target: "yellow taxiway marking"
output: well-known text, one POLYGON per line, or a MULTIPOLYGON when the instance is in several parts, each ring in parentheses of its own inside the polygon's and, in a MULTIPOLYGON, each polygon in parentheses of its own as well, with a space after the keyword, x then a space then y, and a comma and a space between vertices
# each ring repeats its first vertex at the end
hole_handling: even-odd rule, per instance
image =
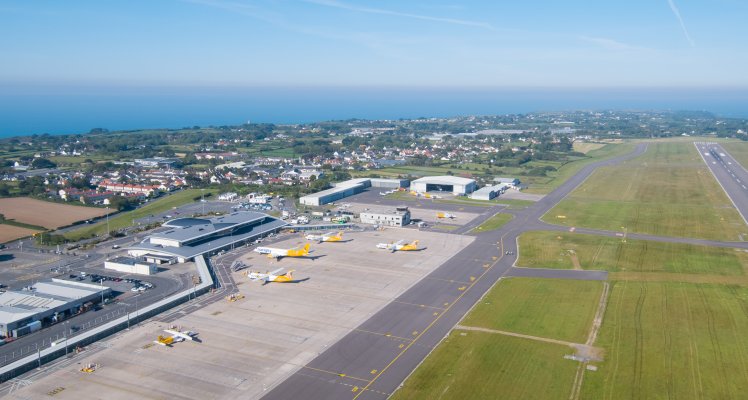
POLYGON ((467 282, 460 281, 451 279, 435 278, 427 277, 423 279, 426 279, 440 281, 451 283, 466 284, 467 282))
MULTIPOLYGON (((363 389, 365 391, 385 372, 412 346, 423 336, 423 334, 433 327, 445 313, 444 312, 438 316, 410 342, 396 355, 373 379, 371 379, 363 389)), ((478 277, 470 286, 470 289, 487 274, 493 266, 494 266, 503 258, 503 254, 498 257, 496 261, 480 275, 478 277)), ((452 304, 448 306, 445 311, 447 311, 463 297, 470 290, 463 290, 462 292, 452 304)), ((363 392, 354 395, 353 400, 356 400, 363 392)), ((510 232, 506 232, 500 239, 503 243, 504 237, 510 232)))
POLYGON ((412 334, 414 336, 415 336, 420 332, 416 331, 413 331, 412 334))
POLYGON ((463 291, 467 288, 466 286, 462 286, 458 288, 459 291, 463 291))
POLYGON ((437 316, 439 313, 438 312, 434 312, 433 315, 433 316, 437 316))
MULTIPOLYGON (((392 302, 401 304, 410 305, 422 308, 429 308, 441 310, 443 310, 445 309, 441 307, 429 306, 422 304, 417 304, 406 302, 398 301, 396 300, 392 302)), ((443 305, 448 306, 448 302, 443 305)))
POLYGON ((487 264, 483 264, 483 268, 489 268, 490 264, 486 263, 487 264))
POLYGON ((379 371, 376 369, 372 369, 370 373, 373 374, 375 374, 379 371))
POLYGON ((355 393, 356 392, 360 389, 359 388, 358 386, 354 386, 351 391, 355 393))
POLYGON ((342 378, 346 378, 360 381, 367 382, 370 380, 351 376, 350 376, 344 373, 336 372, 329 371, 317 368, 307 366, 303 366, 304 369, 306 369, 324 373, 341 377, 342 378))
POLYGON ((470 276, 470 281, 471 283, 475 281, 476 279, 476 277, 472 276, 470 276))
POLYGON ((388 332, 389 333, 382 333, 376 332, 360 329, 354 329, 354 331, 370 334, 375 335, 382 336, 398 340, 406 341, 410 341, 413 339, 400 337, 399 336, 395 336, 388 332))
POLYGON ((401 349, 404 347, 404 344, 401 344, 397 347, 401 349))

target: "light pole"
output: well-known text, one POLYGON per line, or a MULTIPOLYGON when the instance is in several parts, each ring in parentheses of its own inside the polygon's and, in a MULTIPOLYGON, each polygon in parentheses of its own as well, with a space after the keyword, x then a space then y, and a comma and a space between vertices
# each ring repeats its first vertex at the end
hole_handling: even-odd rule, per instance
POLYGON ((202 210, 202 214, 205 215, 205 206, 204 193, 204 189, 200 189, 201 191, 201 196, 202 210))

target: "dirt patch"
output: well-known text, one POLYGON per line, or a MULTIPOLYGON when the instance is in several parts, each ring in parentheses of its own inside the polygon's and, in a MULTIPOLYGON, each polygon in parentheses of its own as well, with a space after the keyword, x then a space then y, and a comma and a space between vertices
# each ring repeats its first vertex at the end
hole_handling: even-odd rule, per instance
POLYGON ((571 259, 574 271, 575 270, 582 270, 582 268, 577 255, 575 251, 573 250, 567 250, 571 259))
POLYGON ((0 213, 4 215, 6 219, 10 219, 27 224, 53 229, 63 226, 69 225, 75 222, 105 215, 108 211, 102 208, 98 208, 78 206, 48 202, 40 200, 28 198, 4 198, 0 200, 0 213))

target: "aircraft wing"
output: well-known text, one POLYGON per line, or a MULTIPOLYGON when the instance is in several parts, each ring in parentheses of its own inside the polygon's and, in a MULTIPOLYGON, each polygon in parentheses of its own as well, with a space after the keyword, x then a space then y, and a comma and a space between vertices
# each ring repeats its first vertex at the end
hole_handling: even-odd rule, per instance
POLYGON ((192 341, 193 339, 194 341, 194 338, 188 334, 174 330, 166 329, 163 331, 170 334, 174 337, 192 341))
POLYGON ((393 245, 396 246, 400 246, 406 244, 406 241, 405 240, 401 240, 397 242, 393 245))
POLYGON ((275 270, 271 272, 265 275, 276 275, 282 271, 283 269, 284 268, 280 268, 275 270))

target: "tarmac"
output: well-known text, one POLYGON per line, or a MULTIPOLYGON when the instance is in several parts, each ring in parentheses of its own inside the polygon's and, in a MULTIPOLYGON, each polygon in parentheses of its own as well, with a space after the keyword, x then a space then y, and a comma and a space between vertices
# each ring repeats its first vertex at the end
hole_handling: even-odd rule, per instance
MULTIPOLYGON (((311 258, 286 258, 276 261, 244 249, 236 253, 236 258, 249 265, 251 270, 293 269, 297 284, 251 282, 243 275, 247 270, 232 273, 238 292, 245 297, 233 302, 222 300, 175 319, 155 320, 107 341, 110 347, 86 355, 86 350, 76 357, 77 362, 36 380, 34 384, 13 393, 10 398, 42 398, 59 388, 54 398, 100 398, 99 394, 106 393, 106 399, 158 398, 181 399, 208 398, 258 398, 296 372, 335 375, 335 366, 307 367, 309 363, 351 331, 365 338, 394 347, 409 341, 412 333, 398 328, 399 322, 392 320, 390 332, 382 332, 380 327, 368 326, 365 321, 385 307, 416 308, 429 315, 436 309, 422 304, 411 304, 405 299, 393 300, 434 271, 441 263, 473 242, 473 237, 395 228, 379 231, 345 233, 347 242, 312 244, 311 258), (201 343, 184 342, 168 347, 153 344, 153 340, 171 325, 198 332, 201 343), (418 239, 424 251, 392 252, 375 248, 377 243, 401 240, 418 239), (93 373, 79 372, 80 365, 99 364, 99 368, 93 373)), ((306 242, 301 235, 292 235, 270 246, 288 248, 306 242)), ((459 286, 463 283, 428 278, 433 284, 459 286)), ((435 298, 431 303, 443 301, 435 298)))

